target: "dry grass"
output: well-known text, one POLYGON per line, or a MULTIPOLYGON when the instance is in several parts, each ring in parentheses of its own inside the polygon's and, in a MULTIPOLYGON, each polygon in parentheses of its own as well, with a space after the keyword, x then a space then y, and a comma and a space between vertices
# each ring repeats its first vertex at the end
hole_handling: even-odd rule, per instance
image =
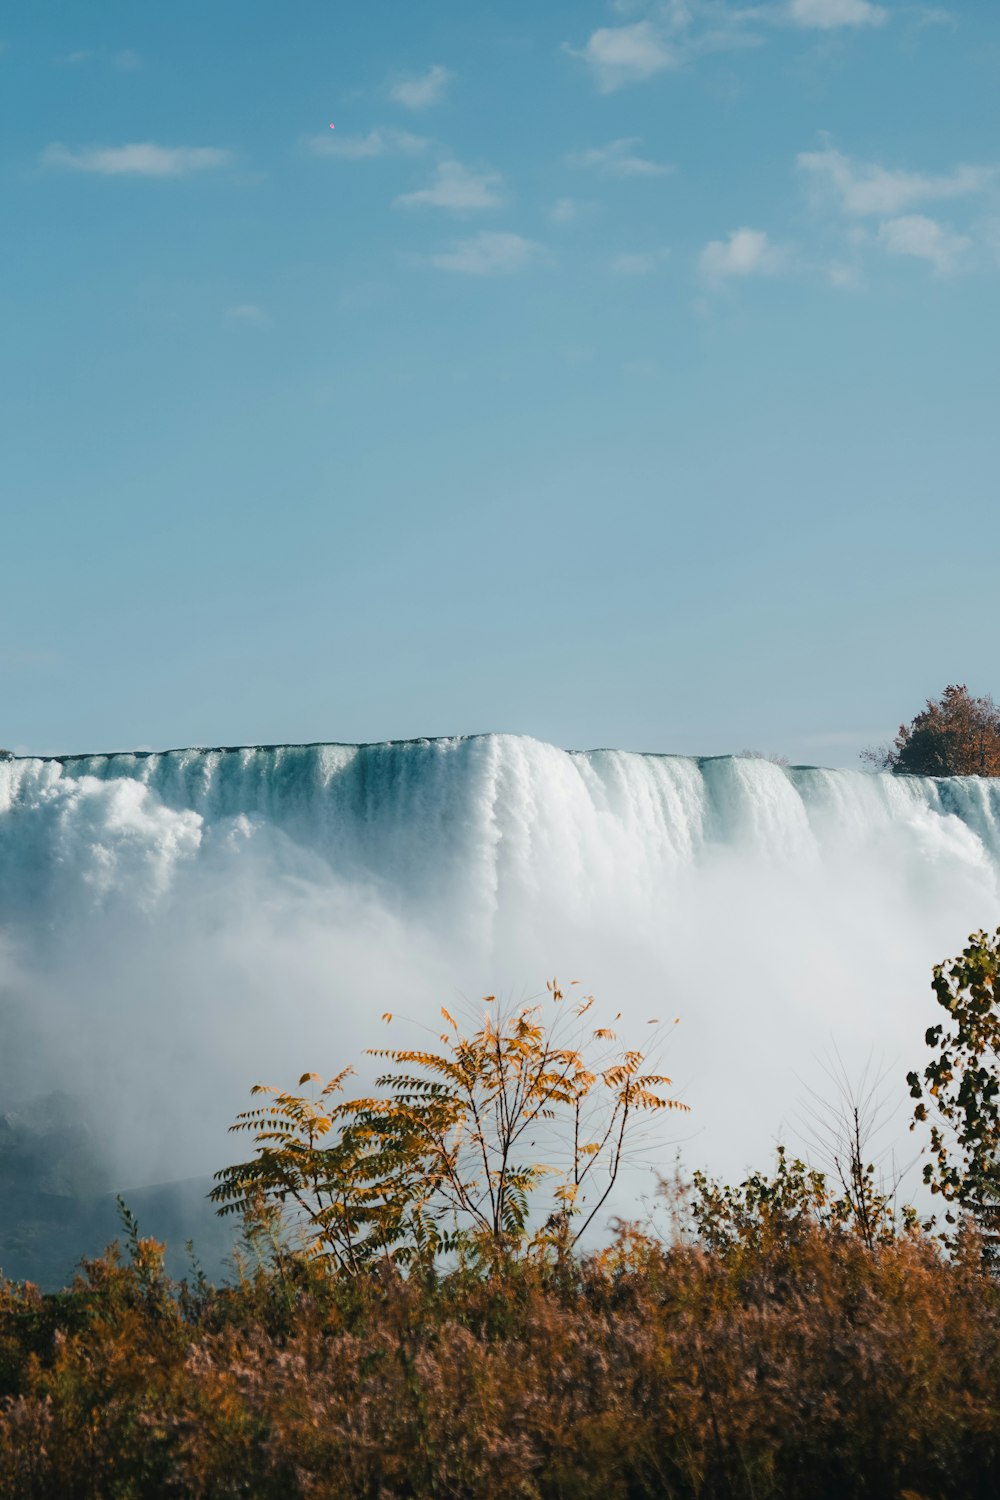
POLYGON ((340 1279, 286 1255, 221 1290, 166 1282, 154 1243, 140 1240, 124 1263, 113 1253, 84 1267, 71 1290, 53 1297, 8 1284, 0 1288, 0 1494, 32 1500, 172 1496, 347 1500, 351 1497, 557 1497, 561 1500, 630 1500, 634 1497, 811 1497, 994 1496, 1000 1485, 1000 1292, 973 1246, 950 1260, 918 1233, 902 1233, 870 1249, 857 1234, 808 1213, 768 1221, 766 1230, 662 1244, 628 1230, 600 1257, 549 1264, 515 1261, 499 1275, 402 1276, 391 1268, 340 1279))

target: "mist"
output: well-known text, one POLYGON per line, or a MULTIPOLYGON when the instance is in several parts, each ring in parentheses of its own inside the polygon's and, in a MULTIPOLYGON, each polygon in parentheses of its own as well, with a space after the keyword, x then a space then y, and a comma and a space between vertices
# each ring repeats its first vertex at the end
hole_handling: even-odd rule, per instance
POLYGON ((425 1036, 441 1005, 470 1007, 491 991, 515 1003, 543 992, 546 978, 579 979, 630 1044, 644 1046, 652 1019, 666 1025, 662 1063, 691 1114, 668 1117, 653 1167, 669 1173, 674 1156, 731 1179, 768 1162, 779 1139, 796 1148, 809 1089, 830 1093, 825 1067, 836 1055, 851 1078, 872 1064, 883 1071, 892 1126, 883 1144, 903 1163, 915 1154, 906 1126, 905 1071, 923 1064, 923 1033, 936 1008, 929 987, 931 964, 959 951, 971 930, 1000 921, 1000 788, 979 780, 917 781, 727 758, 705 761, 605 751, 574 755, 526 738, 493 736, 360 747, 330 745, 0 763, 0 1110, 23 1110, 57 1090, 77 1100, 117 1188, 210 1174, 247 1149, 225 1133, 257 1080, 288 1086, 307 1068, 328 1075, 353 1062, 365 1078, 364 1048, 386 1041, 381 1012, 392 1011, 399 1044, 425 1036))

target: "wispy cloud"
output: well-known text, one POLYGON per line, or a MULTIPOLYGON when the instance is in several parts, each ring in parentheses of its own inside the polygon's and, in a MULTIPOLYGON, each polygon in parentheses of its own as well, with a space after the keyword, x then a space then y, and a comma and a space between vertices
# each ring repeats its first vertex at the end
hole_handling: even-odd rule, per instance
POLYGON ((436 207, 458 212, 495 208, 503 201, 499 190, 503 178, 496 172, 473 172, 453 160, 446 160, 437 166, 433 180, 428 187, 396 196, 394 204, 401 207, 436 207))
POLYGON ((550 219, 555 224, 565 224, 573 222, 579 218, 581 210, 578 201, 570 197, 561 197, 554 202, 550 211, 550 219))
POLYGON ((602 147, 593 148, 570 155, 569 160, 573 166, 595 170, 602 175, 621 178, 661 176, 675 171, 672 165, 651 160, 640 156, 635 149, 641 142, 641 137, 627 137, 617 139, 602 147))
POLYGON ((843 290, 856 290, 865 283, 860 266, 856 263, 845 261, 835 261, 826 266, 826 279, 832 287, 843 290))
POLYGON ((896 215, 917 204, 965 197, 983 192, 997 180, 997 169, 991 166, 957 165, 950 174, 936 176, 902 170, 892 170, 876 163, 856 163, 836 149, 828 147, 820 152, 800 153, 797 158, 798 167, 808 174, 826 191, 832 193, 844 212, 853 216, 873 216, 896 215))
POLYGON ((679 59, 660 29, 648 19, 623 26, 599 28, 592 33, 583 48, 575 49, 568 43, 564 43, 564 51, 588 65, 599 92, 610 93, 628 84, 646 80, 665 70, 678 68, 679 59))
POLYGON ((702 250, 699 259, 699 270, 707 280, 716 281, 733 278, 777 274, 788 266, 788 251, 783 247, 773 245, 765 231, 742 227, 731 232, 726 240, 711 241, 702 250))
POLYGON ((882 26, 888 19, 888 11, 882 6, 867 0, 789 0, 779 13, 778 18, 800 28, 826 30, 875 26, 882 26))
POLYGON ((918 210, 935 203, 974 200, 990 194, 1000 181, 1000 166, 960 163, 944 174, 890 168, 875 162, 857 162, 828 144, 821 151, 800 153, 795 163, 806 176, 821 204, 831 204, 842 218, 840 227, 850 251, 848 262, 836 261, 830 271, 831 283, 841 286, 857 285, 861 280, 860 257, 874 246, 888 254, 924 260, 939 276, 951 275, 965 268, 972 260, 971 252, 988 241, 980 203, 965 230, 957 230, 918 210), (871 219, 879 221, 871 230, 864 221, 871 219))
POLYGON ((318 156, 355 160, 394 156, 417 155, 424 151, 429 143, 427 139, 407 132, 385 127, 375 127, 366 134, 359 135, 343 134, 333 131, 308 138, 306 144, 311 153, 318 156))
POLYGON ((475 236, 459 241, 451 248, 430 257, 430 264, 440 270, 462 274, 481 276, 511 274, 525 270, 544 261, 546 257, 545 248, 538 243, 514 233, 482 231, 475 236))
POLYGON ((178 177, 227 166, 234 158, 231 151, 215 147, 167 147, 151 142, 143 142, 114 147, 90 147, 73 150, 60 143, 51 143, 42 154, 42 161, 45 166, 87 173, 112 176, 178 177))
POLYGON ((610 269, 613 274, 621 276, 646 276, 660 268, 669 257, 669 250, 663 248, 644 252, 621 252, 613 256, 610 262, 610 269))
POLYGON ((235 305, 226 309, 226 318, 232 321, 260 325, 267 324, 270 320, 266 312, 258 304, 245 303, 235 305))
POLYGON ((139 54, 132 49, 128 48, 112 52, 103 49, 81 49, 58 55, 51 59, 54 65, 60 67, 81 67, 93 64, 104 64, 125 71, 132 71, 142 66, 142 60, 139 54))
POLYGON ((703 56, 720 51, 759 45, 768 30, 783 26, 804 31, 866 30, 881 26, 890 18, 888 9, 872 0, 762 0, 759 4, 727 3, 723 0, 614 0, 612 8, 621 15, 639 17, 624 24, 597 28, 582 47, 564 43, 563 50, 587 66, 599 92, 608 93, 690 65, 703 56))
POLYGON ((600 210, 601 204, 591 199, 581 199, 565 196, 555 200, 549 211, 549 218, 553 224, 562 225, 579 222, 592 216, 600 210))
POLYGON ((420 111, 441 102, 454 75, 449 69, 439 64, 435 64, 422 74, 402 79, 390 86, 389 95, 392 100, 413 111, 420 111))
POLYGON ((878 242, 889 254, 912 257, 928 262, 939 275, 950 275, 958 271, 972 245, 971 239, 955 232, 933 219, 922 215, 909 215, 889 219, 881 224, 878 231, 878 242))
POLYGON ((944 7, 932 5, 919 7, 918 23, 921 27, 937 25, 941 25, 956 28, 959 23, 954 12, 944 7))

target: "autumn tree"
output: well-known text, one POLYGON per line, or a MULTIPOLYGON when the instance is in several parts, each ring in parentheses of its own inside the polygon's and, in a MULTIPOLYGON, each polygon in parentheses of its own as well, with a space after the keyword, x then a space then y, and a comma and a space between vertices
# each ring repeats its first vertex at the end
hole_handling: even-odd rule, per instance
MULTIPOLYGON (((686 1108, 664 1092, 670 1078, 649 1069, 644 1052, 625 1047, 613 1028, 590 1023, 591 996, 572 1005, 554 980, 545 1003, 505 1011, 492 996, 486 997, 481 1023, 468 1035, 446 1009, 438 1049, 372 1048, 368 1054, 390 1065, 369 1096, 342 1099, 349 1068, 309 1095, 259 1085, 252 1091, 268 1102, 240 1115, 232 1129, 254 1135, 255 1157, 221 1171, 211 1195, 222 1213, 288 1212, 303 1234, 307 1250, 352 1275, 377 1258, 402 1263, 452 1250, 490 1264, 526 1250, 557 1251, 574 1246, 607 1201, 627 1156, 637 1122, 651 1113, 686 1108), (531 1215, 533 1196, 542 1188, 547 1210, 531 1215)), ((317 1074, 306 1073, 297 1087, 321 1083, 317 1074)))
POLYGON ((947 685, 939 700, 928 699, 924 710, 907 725, 901 725, 892 746, 866 750, 861 757, 879 769, 901 775, 946 776, 965 775, 1000 776, 1000 709, 989 696, 975 697, 962 685, 947 685))

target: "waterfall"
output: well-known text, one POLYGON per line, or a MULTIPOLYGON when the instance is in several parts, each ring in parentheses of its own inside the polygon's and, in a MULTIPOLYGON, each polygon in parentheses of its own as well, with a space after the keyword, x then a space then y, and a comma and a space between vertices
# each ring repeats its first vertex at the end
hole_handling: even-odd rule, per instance
POLYGON ((835 1053, 854 1072, 871 1056, 898 1094, 904 1072, 922 1061, 931 964, 958 951, 970 930, 1000 921, 1000 783, 968 778, 927 781, 731 758, 694 759, 603 750, 574 754, 528 738, 498 735, 353 746, 324 744, 17 759, 0 762, 0 1108, 24 1109, 56 1088, 83 1099, 109 1149, 115 1181, 149 1182, 213 1170, 234 1153, 225 1128, 257 1079, 287 1084, 308 1068, 331 1073, 383 1039, 379 1014, 390 1009, 418 1033, 438 1012, 493 990, 515 999, 538 993, 548 975, 580 980, 641 1044, 648 1019, 679 1019, 662 1061, 693 1113, 670 1121, 686 1161, 732 1174, 765 1162, 779 1135, 793 1144, 804 1091, 824 1088, 823 1062, 835 1053))

